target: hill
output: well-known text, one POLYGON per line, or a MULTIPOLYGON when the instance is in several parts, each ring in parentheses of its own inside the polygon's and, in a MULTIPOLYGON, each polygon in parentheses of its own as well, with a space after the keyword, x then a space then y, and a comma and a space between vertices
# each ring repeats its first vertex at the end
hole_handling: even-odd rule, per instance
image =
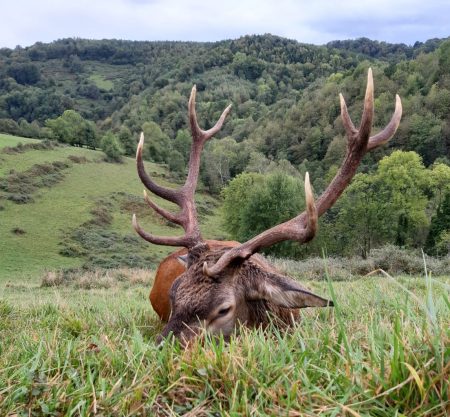
MULTIPOLYGON (((168 225, 154 214, 145 204, 142 197, 142 184, 137 176, 134 161, 127 157, 122 164, 105 163, 103 153, 95 151, 5 135, 0 135, 0 280, 7 279, 13 282, 42 274, 45 270, 86 266, 112 267, 123 266, 152 268, 171 248, 149 245, 136 235, 131 226, 131 216, 133 212, 137 213, 144 227, 158 234, 174 235, 182 231, 168 225)), ((198 198, 202 226, 206 236, 217 237, 222 235, 215 214, 216 201, 205 194, 199 193, 198 198)), ((148 163, 146 168, 161 184, 176 186, 164 166, 148 163)), ((167 203, 159 201, 161 205, 167 208, 167 203)))
MULTIPOLYGON (((297 167, 307 159, 313 179, 329 169, 325 156, 332 151, 339 134, 339 111, 337 93, 343 92, 349 104, 360 103, 364 89, 364 74, 370 65, 374 69, 377 100, 375 125, 381 127, 392 110, 395 92, 399 92, 404 104, 403 123, 395 141, 378 158, 399 147, 418 152, 428 166, 438 158, 450 156, 450 127, 448 118, 450 103, 449 59, 450 40, 434 39, 411 46, 373 41, 364 38, 351 41, 335 41, 323 46, 310 45, 271 35, 261 35, 210 43, 178 42, 142 42, 111 40, 62 39, 49 44, 37 43, 29 48, 0 49, 0 131, 30 137, 47 137, 53 133, 45 128, 48 119, 55 119, 68 109, 74 109, 90 122, 95 122, 98 136, 126 128, 134 135, 138 134, 146 123, 155 123, 168 138, 173 140, 186 127, 186 100, 193 84, 197 84, 202 126, 211 126, 226 104, 233 103, 233 113, 222 134, 248 146, 242 146, 243 160, 239 166, 231 166, 229 176, 234 177, 249 162, 251 150, 259 152, 269 159, 286 159, 297 167)), ((368 161, 368 168, 372 168, 375 161, 368 161)), ((156 162, 159 156, 147 155, 156 162)), ((353 112, 361 111, 357 104, 353 112)))

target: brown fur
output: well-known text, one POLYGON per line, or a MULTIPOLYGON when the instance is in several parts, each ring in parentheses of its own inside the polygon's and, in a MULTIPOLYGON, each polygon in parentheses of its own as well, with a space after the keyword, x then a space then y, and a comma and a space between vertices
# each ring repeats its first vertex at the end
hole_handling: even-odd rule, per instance
MULTIPOLYGON (((207 329, 215 333, 223 333, 226 338, 232 333, 238 323, 251 327, 266 327, 271 321, 282 328, 291 325, 299 318, 299 308, 288 308, 289 304, 305 307, 310 306, 300 301, 291 301, 292 296, 285 294, 290 293, 303 292, 303 288, 289 278, 279 274, 261 255, 254 255, 247 260, 235 261, 217 276, 211 277, 205 274, 203 267, 204 263, 210 264, 216 262, 229 248, 212 249, 206 244, 201 244, 189 251, 188 266, 184 273, 174 280, 169 293, 171 312, 168 322, 163 331, 160 340, 172 333, 183 342, 187 342, 203 328, 207 329), (228 310, 223 306, 228 307, 229 313, 221 315, 220 310, 228 310), (279 304, 273 303, 272 299, 279 304)), ((313 296, 320 300, 321 305, 333 305, 326 300, 313 296)))
MULTIPOLYGON (((149 295, 151 305, 162 321, 168 321, 170 316, 171 311, 169 293, 171 287, 176 278, 185 272, 186 268, 178 261, 178 257, 184 255, 188 252, 186 248, 183 248, 176 251, 163 259, 157 269, 153 286, 149 295)), ((215 249, 238 246, 240 242, 232 241, 226 241, 208 240, 207 243, 211 249, 215 249)))

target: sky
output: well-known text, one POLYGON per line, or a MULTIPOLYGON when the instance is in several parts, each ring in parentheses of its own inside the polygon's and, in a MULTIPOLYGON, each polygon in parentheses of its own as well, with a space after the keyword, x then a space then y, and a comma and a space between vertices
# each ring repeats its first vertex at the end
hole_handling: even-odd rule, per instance
POLYGON ((0 10, 0 47, 28 46, 38 42, 50 42, 61 38, 74 37, 94 39, 161 40, 214 41, 237 38, 244 35, 269 33, 307 43, 324 44, 332 40, 353 39, 363 37, 387 42, 413 44, 417 41, 450 36, 450 0, 271 0, 208 0, 58 0, 3 0, 0 10))

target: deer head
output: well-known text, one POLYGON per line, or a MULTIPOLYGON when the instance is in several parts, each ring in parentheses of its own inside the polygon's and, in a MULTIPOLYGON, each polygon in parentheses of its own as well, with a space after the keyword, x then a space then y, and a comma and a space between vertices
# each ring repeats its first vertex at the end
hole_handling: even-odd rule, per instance
POLYGON ((166 219, 184 227, 185 235, 178 237, 163 237, 150 234, 142 229, 133 214, 133 225, 137 233, 144 239, 155 244, 187 247, 188 257, 179 259, 186 264, 186 272, 175 280, 170 290, 171 316, 160 337, 172 334, 185 344, 203 329, 228 336, 232 333, 239 322, 252 327, 268 324, 270 317, 280 324, 289 324, 296 319, 300 308, 332 306, 332 302, 310 292, 294 280, 278 272, 261 256, 257 254, 259 250, 285 240, 294 240, 302 244, 311 240, 316 233, 318 217, 334 204, 352 179, 363 156, 368 152, 387 142, 394 134, 399 124, 402 111, 400 97, 396 96, 395 110, 391 120, 383 130, 374 136, 370 136, 373 118, 373 82, 371 69, 369 69, 362 119, 359 129, 356 129, 349 116, 344 98, 340 94, 341 115, 348 140, 346 155, 338 172, 322 195, 315 201, 307 173, 305 177, 305 188, 306 210, 294 218, 265 231, 246 242, 232 248, 211 249, 202 238, 198 223, 194 195, 198 178, 201 152, 206 141, 220 130, 231 106, 227 107, 214 127, 205 132, 198 126, 195 108, 196 87, 192 89, 188 107, 192 141, 188 173, 185 184, 178 190, 165 188, 156 184, 145 171, 142 156, 144 137, 142 133, 137 150, 137 168, 140 179, 149 190, 160 197, 179 205, 179 213, 172 213, 156 205, 144 190, 144 196, 149 206, 166 219))

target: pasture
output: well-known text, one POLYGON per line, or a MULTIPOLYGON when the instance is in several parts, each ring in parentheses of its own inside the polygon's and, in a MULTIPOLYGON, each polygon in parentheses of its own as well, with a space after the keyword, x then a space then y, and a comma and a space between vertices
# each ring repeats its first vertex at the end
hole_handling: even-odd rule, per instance
POLYGON ((293 416, 445 416, 449 409, 450 341, 450 304, 448 295, 450 280, 419 277, 368 277, 350 281, 309 281, 304 283, 318 293, 332 297, 336 303, 335 309, 307 309, 297 327, 286 332, 271 329, 256 331, 243 330, 226 344, 223 340, 203 340, 184 352, 177 344, 167 343, 161 348, 155 347, 155 338, 162 327, 147 300, 152 273, 140 270, 122 270, 96 274, 89 273, 51 287, 42 287, 39 279, 13 284, 1 280, 0 324, 0 415, 20 415, 124 416, 141 415, 174 416, 178 415, 199 416, 282 415, 293 416))
MULTIPOLYGON (((142 197, 142 185, 137 177, 134 159, 124 158, 123 164, 104 163, 102 152, 66 146, 56 146, 52 148, 37 149, 26 146, 41 142, 7 135, 0 135, 0 241, 0 278, 21 282, 48 269, 88 266, 121 265, 126 264, 131 267, 153 266, 169 252, 170 248, 155 246, 151 248, 136 235, 131 226, 131 215, 136 212, 144 225, 155 233, 175 236, 179 230, 170 226, 150 211, 142 197), (25 146, 18 151, 1 152, 7 147, 15 147, 20 142, 25 146), (130 259, 122 259, 127 253, 130 259)), ((201 222, 212 237, 220 237, 219 218, 215 214, 217 202, 208 195, 200 193, 198 203, 202 215, 201 222)), ((147 163, 147 169, 162 184, 170 186, 175 185, 167 170, 161 165, 147 163)), ((161 206, 168 208, 171 203, 156 199, 161 206)))

